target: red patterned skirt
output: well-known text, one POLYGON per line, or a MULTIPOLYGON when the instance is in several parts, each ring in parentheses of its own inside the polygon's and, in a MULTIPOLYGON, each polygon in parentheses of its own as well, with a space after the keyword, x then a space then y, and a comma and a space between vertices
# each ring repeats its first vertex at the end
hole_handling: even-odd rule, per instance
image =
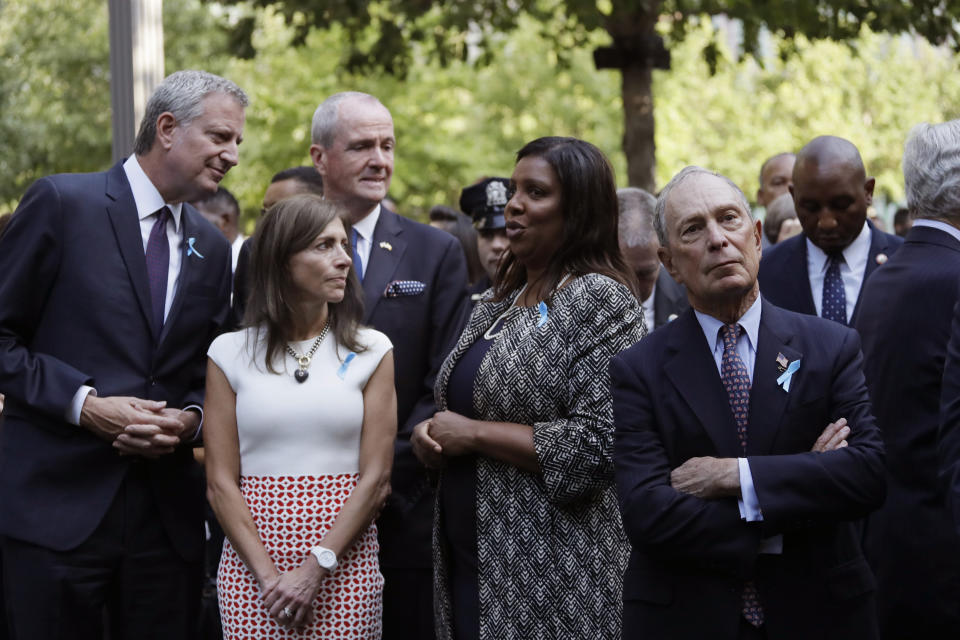
MULTIPOLYGON (((272 619, 264 607, 259 587, 253 575, 239 558, 229 541, 225 543, 218 571, 218 595, 224 635, 228 640, 309 639, 380 640, 381 631, 383 577, 379 570, 376 527, 372 524, 342 557, 338 569, 321 584, 315 604, 315 624, 303 631, 286 630, 272 619)), ((321 540, 357 484, 357 473, 314 477, 242 477, 241 489, 266 550, 281 573, 301 565, 311 548, 321 540)))

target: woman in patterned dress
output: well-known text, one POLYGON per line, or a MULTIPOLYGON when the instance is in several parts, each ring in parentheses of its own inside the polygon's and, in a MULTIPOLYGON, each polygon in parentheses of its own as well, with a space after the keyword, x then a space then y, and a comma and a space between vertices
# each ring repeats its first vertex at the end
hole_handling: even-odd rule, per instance
POLYGON ((439 413, 414 429, 413 447, 425 465, 442 469, 435 529, 435 593, 438 639, 543 639, 620 638, 622 576, 630 549, 621 524, 613 486, 612 447, 613 420, 608 371, 609 358, 643 337, 642 311, 632 292, 633 279, 618 249, 618 209, 613 173, 604 155, 591 144, 572 138, 541 138, 521 149, 511 182, 515 190, 504 211, 509 245, 498 270, 498 282, 477 304, 456 346, 440 370, 435 389, 439 413))
POLYGON ((351 265, 349 236, 335 206, 311 194, 283 200, 268 211, 254 236, 251 267, 253 277, 244 330, 219 336, 209 349, 204 434, 209 500, 227 536, 218 574, 218 588, 225 638, 343 638, 371 640, 380 639, 382 579, 377 561, 378 545, 373 521, 388 493, 396 425, 392 346, 384 334, 358 326, 362 306, 359 283, 351 265))

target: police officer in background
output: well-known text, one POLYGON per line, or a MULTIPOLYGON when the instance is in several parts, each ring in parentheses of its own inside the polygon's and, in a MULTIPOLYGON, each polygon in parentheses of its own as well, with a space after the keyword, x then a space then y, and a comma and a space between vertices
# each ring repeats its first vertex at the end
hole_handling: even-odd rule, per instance
POLYGON ((461 211, 472 217, 474 227, 477 231, 477 241, 479 257, 486 275, 469 288, 472 303, 478 301, 486 290, 491 287, 496 280, 496 274, 501 257, 508 247, 508 243, 505 228, 504 208, 509 198, 509 178, 494 177, 484 179, 462 190, 459 204, 461 211))

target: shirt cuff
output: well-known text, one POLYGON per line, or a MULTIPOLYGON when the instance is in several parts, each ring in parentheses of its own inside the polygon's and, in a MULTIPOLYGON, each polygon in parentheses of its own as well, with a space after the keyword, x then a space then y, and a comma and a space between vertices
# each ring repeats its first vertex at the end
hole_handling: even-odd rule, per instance
POLYGON ((97 391, 92 387, 83 384, 78 390, 73 397, 67 409, 65 416, 66 421, 71 424, 76 426, 80 426, 80 419, 83 406, 88 395, 97 396, 97 391))
POLYGON ((747 458, 738 458, 739 477, 741 496, 738 502, 741 518, 749 522, 763 521, 763 517, 755 490, 747 458))
POLYGON ((194 410, 198 412, 200 416, 200 422, 194 435, 189 442, 194 443, 198 442, 202 440, 202 431, 204 415, 202 407, 194 404, 186 406, 183 410, 185 411, 190 410, 194 410))

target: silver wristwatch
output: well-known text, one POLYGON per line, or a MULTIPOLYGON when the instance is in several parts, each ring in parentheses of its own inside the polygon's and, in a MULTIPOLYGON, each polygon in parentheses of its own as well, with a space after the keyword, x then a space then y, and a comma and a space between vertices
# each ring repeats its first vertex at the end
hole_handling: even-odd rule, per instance
POLYGON ((338 560, 335 552, 322 546, 315 546, 309 551, 316 559, 321 568, 325 569, 331 573, 337 569, 338 565, 338 560))

